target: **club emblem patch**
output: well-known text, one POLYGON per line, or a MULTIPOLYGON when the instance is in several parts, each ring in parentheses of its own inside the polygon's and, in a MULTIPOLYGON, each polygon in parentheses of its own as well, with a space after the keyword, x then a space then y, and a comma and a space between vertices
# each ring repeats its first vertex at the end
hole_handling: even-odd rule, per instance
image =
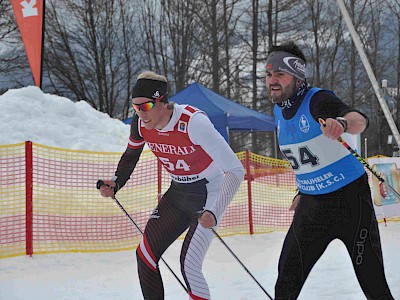
POLYGON ((300 129, 303 133, 307 133, 310 129, 310 125, 308 120, 306 116, 304 114, 302 115, 301 116, 299 122, 299 127, 300 129))
POLYGON ((178 131, 181 132, 186 133, 187 131, 187 122, 183 121, 179 121, 178 126, 178 131))

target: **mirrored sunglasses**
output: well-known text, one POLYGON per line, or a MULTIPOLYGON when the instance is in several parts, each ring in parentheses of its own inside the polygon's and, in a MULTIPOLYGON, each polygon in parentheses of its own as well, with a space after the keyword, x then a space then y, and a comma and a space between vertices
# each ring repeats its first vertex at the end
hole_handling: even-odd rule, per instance
POLYGON ((133 107, 134 108, 136 112, 142 111, 147 112, 154 108, 155 104, 159 101, 165 96, 163 95, 154 100, 149 101, 139 104, 132 103, 133 107))
POLYGON ((150 101, 140 104, 134 104, 133 102, 133 107, 137 113, 138 112, 141 111, 139 110, 146 112, 151 110, 155 105, 155 101, 150 101))

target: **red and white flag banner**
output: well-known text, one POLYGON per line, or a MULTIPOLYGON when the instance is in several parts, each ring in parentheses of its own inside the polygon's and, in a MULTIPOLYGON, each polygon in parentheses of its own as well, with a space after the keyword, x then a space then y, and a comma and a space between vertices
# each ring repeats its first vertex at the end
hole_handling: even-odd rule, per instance
POLYGON ((44 0, 11 0, 14 12, 25 48, 27 56, 36 86, 41 87, 42 58, 43 20, 43 14, 44 0))

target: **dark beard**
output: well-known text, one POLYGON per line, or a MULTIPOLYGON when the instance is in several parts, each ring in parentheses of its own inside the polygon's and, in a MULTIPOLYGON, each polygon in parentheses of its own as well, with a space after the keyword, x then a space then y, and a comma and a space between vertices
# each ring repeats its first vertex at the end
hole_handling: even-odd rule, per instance
POLYGON ((294 92, 288 99, 283 101, 280 103, 275 103, 279 106, 284 109, 290 109, 295 106, 297 106, 298 102, 300 102, 311 87, 307 82, 306 79, 294 92))

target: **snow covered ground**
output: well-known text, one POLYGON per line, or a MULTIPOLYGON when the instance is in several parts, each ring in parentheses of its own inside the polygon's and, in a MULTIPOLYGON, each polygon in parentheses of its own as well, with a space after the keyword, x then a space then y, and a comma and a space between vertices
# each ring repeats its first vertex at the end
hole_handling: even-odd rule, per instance
MULTIPOLYGON (((135 254, 133 250, 110 253, 78 253, 37 255, 0 259, 0 300, 93 300, 127 299, 136 300, 143 300, 137 275, 135 254)), ((28 140, 45 145, 73 149, 123 152, 126 146, 130 127, 95 110, 83 101, 74 103, 68 99, 44 93, 34 86, 10 91, 0 96, 0 145, 22 142, 28 140)), ((361 300, 365 298, 358 284, 345 248, 340 241, 333 241, 312 271, 304 287, 299 299, 308 300, 361 300)), ((242 300, 269 299, 265 294, 217 238, 208 252, 204 267, 206 277, 214 300, 242 300)), ((274 296, 274 286, 277 275, 278 260, 285 233, 276 232, 262 235, 227 237, 225 241, 270 295, 274 296)), ((400 223, 388 223, 387 227, 380 225, 387 279, 395 299, 400 299, 400 223)), ((180 285, 165 266, 160 263, 166 291, 166 300, 179 300, 188 298, 180 285)), ((177 241, 168 250, 163 257, 181 279, 178 265, 181 241, 177 241)))
MULTIPOLYGON (((31 257, 14 257, 0 260, 0 299, 9 300, 61 300, 84 299, 108 300, 112 299, 127 300, 143 300, 136 269, 136 260, 134 250, 108 253, 82 253, 35 255, 31 257)), ((365 298, 358 284, 345 248, 340 241, 333 241, 311 272, 299 298, 301 300, 361 300, 365 298)), ((213 299, 220 300, 244 300, 269 299, 262 290, 219 240, 215 238, 207 255, 204 267, 205 275, 208 281, 213 299)), ((227 244, 269 294, 273 297, 275 280, 277 276, 277 264, 285 232, 274 233, 251 236, 238 236, 223 238, 227 244)), ((383 247, 383 252, 387 279, 395 299, 400 299, 400 223, 389 222, 387 226, 380 225, 383 247)), ((166 300, 188 299, 183 289, 164 264, 160 263, 166 291, 166 300)), ((176 241, 162 257, 181 279, 178 263, 181 241, 176 241)))

